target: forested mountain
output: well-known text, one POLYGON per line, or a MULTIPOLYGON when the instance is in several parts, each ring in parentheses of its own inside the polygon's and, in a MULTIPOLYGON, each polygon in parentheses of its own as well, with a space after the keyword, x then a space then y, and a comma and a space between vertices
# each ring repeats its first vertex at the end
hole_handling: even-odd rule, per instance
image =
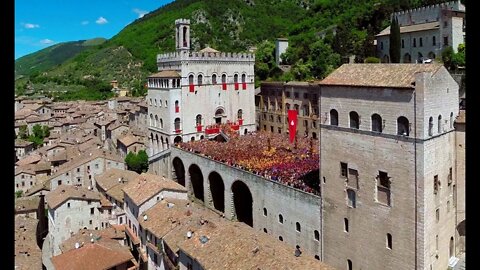
MULTIPOLYGON (((255 70, 258 81, 268 79, 296 80, 309 79, 320 79, 341 64, 342 59, 351 55, 356 55, 358 61, 375 54, 372 45, 374 35, 389 24, 389 14, 394 11, 422 6, 444 1, 428 0, 202 0, 178 0, 156 10, 133 22, 108 41, 80 50, 71 49, 72 54, 63 58, 54 53, 56 45, 17 60, 16 65, 16 75, 24 74, 23 78, 16 80, 16 94, 23 94, 26 89, 44 90, 60 88, 67 91, 84 91, 84 94, 69 95, 66 99, 77 98, 92 94, 88 89, 86 80, 96 80, 107 82, 116 78, 122 87, 131 87, 136 95, 145 92, 143 86, 146 75, 156 71, 156 54, 174 51, 174 21, 179 18, 191 19, 191 30, 192 46, 195 51, 209 46, 221 51, 230 52, 246 51, 252 47, 257 47, 256 55, 257 59, 255 70), (274 40, 279 37, 289 38, 289 47, 284 60, 293 67, 286 75, 275 65, 273 52, 274 40), (44 51, 49 52, 44 58, 44 51), (24 59, 36 59, 28 61, 24 59)), ((96 98, 104 98, 109 95, 96 95, 96 98)))

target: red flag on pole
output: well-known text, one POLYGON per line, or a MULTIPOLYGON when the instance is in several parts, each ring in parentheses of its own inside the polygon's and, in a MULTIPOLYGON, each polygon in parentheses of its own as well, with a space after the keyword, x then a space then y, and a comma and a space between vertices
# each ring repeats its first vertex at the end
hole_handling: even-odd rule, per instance
POLYGON ((289 125, 290 143, 291 143, 294 141, 296 133, 297 121, 297 111, 295 110, 288 110, 288 121, 289 125))

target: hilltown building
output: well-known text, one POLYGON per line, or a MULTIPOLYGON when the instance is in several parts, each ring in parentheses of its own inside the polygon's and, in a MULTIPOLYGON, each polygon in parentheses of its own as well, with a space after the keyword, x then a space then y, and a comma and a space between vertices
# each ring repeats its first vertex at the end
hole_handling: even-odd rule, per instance
MULTIPOLYGON (((434 59, 441 56, 442 51, 450 45, 456 53, 459 44, 465 43, 465 6, 459 0, 408 10, 393 13, 391 17, 397 17, 400 28, 401 47, 400 60, 401 63, 422 63, 423 58, 434 59)), ((390 43, 389 45, 390 26, 389 26, 376 35, 377 53, 382 62, 389 63, 391 58, 389 54, 390 43)))
POLYGON ((255 130, 255 121, 254 100, 254 55, 249 53, 226 53, 217 51, 209 47, 197 52, 190 52, 190 20, 179 19, 175 21, 176 32, 175 36, 176 52, 157 55, 158 73, 150 75, 147 80, 148 90, 147 100, 148 104, 148 119, 150 152, 149 156, 155 155, 165 149, 169 148, 170 144, 182 141, 197 140, 219 135, 219 124, 229 124, 234 128, 244 133, 255 130))
POLYGON ((459 112, 458 85, 442 64, 351 64, 342 66, 320 82, 321 94, 319 106, 321 118, 320 137, 320 167, 322 207, 322 232, 324 248, 323 260, 335 267, 353 269, 445 269, 451 257, 456 256, 455 245, 456 214, 458 198, 457 192, 464 193, 456 187, 465 181, 456 177, 457 165, 465 160, 463 156, 457 161, 456 152, 454 122, 459 112))

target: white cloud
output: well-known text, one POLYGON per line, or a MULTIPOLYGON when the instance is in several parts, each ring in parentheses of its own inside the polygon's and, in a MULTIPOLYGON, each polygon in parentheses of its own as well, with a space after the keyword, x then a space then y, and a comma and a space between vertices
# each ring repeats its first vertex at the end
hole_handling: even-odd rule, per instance
POLYGON ((99 17, 96 21, 97 24, 104 24, 108 23, 108 20, 107 19, 103 17, 99 17))
POLYGON ((37 24, 27 23, 25 23, 23 24, 25 28, 30 29, 38 28, 41 27, 37 24))
POLYGON ((144 15, 148 13, 148 11, 143 10, 136 8, 134 8, 133 11, 135 13, 138 15, 138 18, 142 18, 144 15))
POLYGON ((44 45, 46 45, 54 43, 54 41, 49 39, 44 39, 40 40, 40 43, 44 45))
POLYGON ((89 21, 83 21, 82 20, 81 25, 85 25, 89 24, 89 21))

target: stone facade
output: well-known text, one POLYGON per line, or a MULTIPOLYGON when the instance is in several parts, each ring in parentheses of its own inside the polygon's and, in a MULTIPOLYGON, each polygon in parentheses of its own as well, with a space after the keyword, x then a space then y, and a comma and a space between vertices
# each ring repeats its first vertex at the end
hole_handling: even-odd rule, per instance
POLYGON ((320 131, 320 124, 318 120, 318 100, 320 92, 319 84, 307 82, 290 82, 286 83, 278 82, 262 82, 261 86, 260 99, 257 106, 257 112, 259 120, 259 124, 256 130, 263 130, 278 133, 289 133, 288 118, 288 109, 297 110, 298 119, 297 130, 297 135, 309 137, 317 139, 320 131))
POLYGON ((455 235, 455 207, 452 202, 454 191, 455 180, 450 178, 449 173, 455 166, 455 136, 453 128, 453 117, 447 116, 458 114, 458 86, 444 67, 440 67, 435 73, 415 73, 415 87, 409 88, 329 86, 321 84, 322 92, 320 104, 322 119, 320 142, 321 155, 320 170, 322 198, 324 202, 324 225, 322 233, 325 249, 323 259, 327 264, 340 268, 353 264, 352 269, 446 269, 450 255, 450 238, 455 235), (381 115, 382 132, 372 131, 372 114, 381 115), (408 118, 408 132, 405 136, 398 129, 400 116, 408 118), (349 123, 351 110, 359 114, 359 128, 352 128, 349 123), (338 125, 332 125, 330 115, 332 108, 338 112, 338 125), (433 126, 428 123, 431 116, 435 119, 433 126), (444 119, 437 122, 438 115, 443 115, 444 119), (440 181, 437 186, 434 179, 440 181))
MULTIPOLYGON (((400 62, 405 63, 422 63, 421 58, 425 58, 434 59, 441 56, 441 53, 445 47, 451 46, 456 53, 458 45, 464 43, 465 37, 464 25, 465 7, 458 1, 453 1, 440 4, 409 10, 393 13, 391 17, 397 17, 400 26, 401 38, 401 57, 400 62)), ((390 27, 387 27, 377 35, 377 53, 382 62, 390 62, 389 49, 389 39, 390 27)))
POLYGON ((176 36, 177 52, 162 54, 157 55, 158 73, 148 77, 148 93, 147 98, 148 106, 149 144, 152 145, 149 157, 169 147, 174 142, 200 139, 218 134, 214 129, 207 130, 210 125, 229 122, 238 124, 241 133, 255 130, 255 109, 249 104, 254 104, 254 55, 245 53, 224 53, 207 48, 199 52, 190 52, 190 24, 189 20, 180 19, 176 21, 176 36))

